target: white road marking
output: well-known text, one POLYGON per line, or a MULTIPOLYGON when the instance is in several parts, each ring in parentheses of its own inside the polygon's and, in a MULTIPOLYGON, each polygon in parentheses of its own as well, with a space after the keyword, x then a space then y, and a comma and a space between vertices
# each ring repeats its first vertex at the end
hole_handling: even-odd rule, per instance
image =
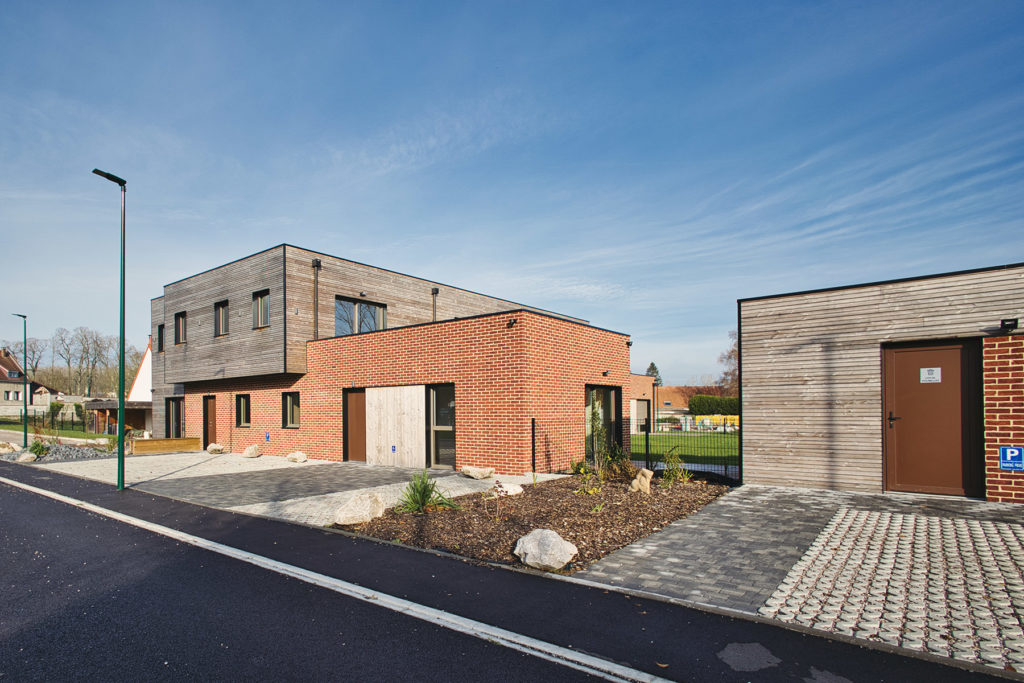
POLYGON ((293 566, 285 563, 94 505, 90 503, 16 481, 0 477, 0 482, 80 508, 185 543, 214 552, 367 602, 458 632, 494 643, 596 676, 612 681, 660 682, 669 680, 660 677, 504 629, 466 618, 331 577, 293 566))

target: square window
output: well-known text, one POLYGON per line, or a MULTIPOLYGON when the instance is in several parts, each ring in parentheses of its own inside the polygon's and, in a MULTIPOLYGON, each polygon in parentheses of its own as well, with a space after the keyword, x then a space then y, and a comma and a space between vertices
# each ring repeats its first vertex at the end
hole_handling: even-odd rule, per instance
POLYGON ((282 428, 298 428, 300 425, 300 397, 299 392, 286 392, 282 394, 282 428))
POLYGON ((250 426, 250 394, 238 394, 235 401, 236 427, 242 428, 246 428, 250 426))
POLYGON ((174 343, 177 345, 186 343, 186 327, 187 320, 185 311, 174 314, 174 343))
POLYGON ((269 315, 269 289, 253 292, 253 329, 269 326, 270 322, 269 315))
POLYGON ((224 300, 214 304, 214 336, 217 337, 228 334, 228 301, 224 300))

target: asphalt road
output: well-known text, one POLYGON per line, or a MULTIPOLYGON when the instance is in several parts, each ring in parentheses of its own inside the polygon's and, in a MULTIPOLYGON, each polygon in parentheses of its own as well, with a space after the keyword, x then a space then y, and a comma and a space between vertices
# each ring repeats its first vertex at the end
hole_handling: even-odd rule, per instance
MULTIPOLYGON (((416 680, 575 680, 580 672, 370 604, 0 483, 0 680, 141 679, 380 680, 408 676, 416 680)), ((0 463, 0 475, 284 562, 668 678, 691 681, 956 681, 984 677, 958 668, 763 624, 522 573, 511 572, 325 531, 211 509, 22 466, 0 463)))

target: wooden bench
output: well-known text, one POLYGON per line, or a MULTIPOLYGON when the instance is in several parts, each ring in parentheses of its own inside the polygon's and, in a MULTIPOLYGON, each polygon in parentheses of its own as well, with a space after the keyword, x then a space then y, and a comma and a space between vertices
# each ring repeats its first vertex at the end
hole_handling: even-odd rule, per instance
POLYGON ((134 439, 132 442, 132 451, 134 455, 145 454, 154 454, 180 452, 195 451, 202 451, 200 438, 170 438, 168 439, 134 439))

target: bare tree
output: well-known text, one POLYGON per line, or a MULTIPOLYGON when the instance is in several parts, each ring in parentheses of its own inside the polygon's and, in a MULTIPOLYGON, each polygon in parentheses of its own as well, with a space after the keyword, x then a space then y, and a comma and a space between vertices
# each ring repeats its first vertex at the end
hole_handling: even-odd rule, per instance
POLYGON ((718 361, 724 366, 724 370, 718 381, 719 386, 721 386, 727 396, 737 396, 739 388, 738 381, 739 368, 738 337, 736 329, 729 332, 731 342, 730 348, 720 355, 718 361))
POLYGON ((54 357, 59 359, 65 363, 66 367, 66 375, 65 388, 70 393, 77 393, 74 383, 74 379, 72 367, 77 355, 74 335, 65 328, 61 327, 56 329, 52 338, 52 352, 54 357))
POLYGON ((84 395, 92 397, 98 369, 110 367, 117 343, 117 337, 104 335, 94 329, 79 327, 74 330, 74 339, 77 365, 76 372, 78 390, 84 389, 84 395))

